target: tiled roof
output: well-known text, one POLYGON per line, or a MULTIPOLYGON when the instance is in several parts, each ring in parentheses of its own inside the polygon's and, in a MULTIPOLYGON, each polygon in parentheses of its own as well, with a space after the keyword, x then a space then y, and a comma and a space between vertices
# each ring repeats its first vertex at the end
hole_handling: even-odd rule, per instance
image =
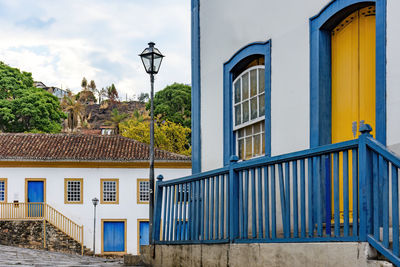
MULTIPOLYGON (((119 136, 82 135, 80 134, 39 134, 5 133, 0 133, 0 160, 22 160, 81 161, 117 161, 124 162, 145 161, 149 161, 149 152, 150 150, 148 145, 135 140, 119 136)), ((156 149, 155 152, 155 161, 190 161, 190 157, 156 149)))

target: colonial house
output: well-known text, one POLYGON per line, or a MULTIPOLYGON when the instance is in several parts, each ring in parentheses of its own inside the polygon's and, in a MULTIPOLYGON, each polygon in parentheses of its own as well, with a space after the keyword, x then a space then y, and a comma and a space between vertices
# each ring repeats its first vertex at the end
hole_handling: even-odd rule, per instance
POLYGON ((382 254, 389 261, 400 266, 399 234, 399 197, 398 170, 400 166, 400 34, 400 0, 286 0, 212 1, 192 0, 192 161, 193 175, 184 178, 157 183, 154 237, 156 245, 155 264, 167 266, 177 264, 175 255, 186 253, 180 264, 193 267, 199 262, 218 263, 223 266, 365 266, 372 254, 360 252, 360 245, 382 254), (160 257, 164 249, 174 256, 170 258, 160 257), (193 244, 208 244, 201 250, 193 244), (181 195, 175 201, 173 195, 181 195), (175 243, 182 246, 167 246, 175 243))
POLYGON ((34 81, 34 87, 41 88, 47 91, 55 96, 61 101, 61 100, 65 95, 66 97, 68 93, 66 90, 56 87, 50 87, 46 86, 43 82, 39 81, 34 81))
MULTIPOLYGON (((131 139, 118 136, 51 134, 21 134, 1 133, 0 138, 0 221, 11 221, 43 220, 79 243, 92 250, 95 237, 95 254, 138 254, 140 245, 148 244, 149 228, 148 222, 149 180, 149 146, 131 139), (96 229, 94 238, 94 213, 93 198, 100 199, 96 209, 96 229)), ((155 176, 161 175, 167 180, 190 174, 191 161, 188 157, 156 149, 155 154, 155 176)), ((15 229, 0 229, 0 234, 4 232, 12 233, 15 229)), ((51 245, 49 240, 47 246, 51 245)), ((2 235, 3 239, 8 238, 2 235)))

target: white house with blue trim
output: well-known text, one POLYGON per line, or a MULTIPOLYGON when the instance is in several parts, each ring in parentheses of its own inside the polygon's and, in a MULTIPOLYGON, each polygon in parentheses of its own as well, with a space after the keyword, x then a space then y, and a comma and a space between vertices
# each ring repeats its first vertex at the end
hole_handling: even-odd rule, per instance
MULTIPOLYGON (((110 136, 70 134, 44 134, 0 133, 0 222, 9 221, 45 221, 66 235, 64 239, 70 239, 98 254, 106 255, 140 254, 140 246, 149 245, 149 146, 132 139, 119 136, 110 136), (96 228, 94 228, 94 208, 92 199, 98 198, 96 209, 96 228)), ((157 149, 155 149, 155 176, 161 175, 167 180, 184 176, 189 174, 191 165, 189 157, 157 149)), ((9 225, 4 228, 4 224, 0 224, 0 233, 18 231, 9 225)), ((49 241, 42 245, 46 248, 55 246, 49 241)), ((14 239, 15 245, 24 246, 31 245, 22 242, 18 243, 14 239)), ((11 245, 4 241, 0 240, 1 245, 11 245)), ((33 236, 27 240, 35 240, 33 236)), ((77 252, 71 248, 69 252, 77 252)), ((79 248, 78 252, 85 252, 79 248)))
MULTIPOLYGON (((358 242, 369 244, 393 263, 400 265, 399 234, 399 199, 398 170, 400 166, 400 49, 400 2, 396 0, 377 0, 243 1, 214 1, 192 0, 192 176, 158 183, 155 236, 160 250, 167 244, 212 244, 218 249, 217 244, 260 244, 295 243, 328 245, 333 242, 346 242, 339 249, 358 242), (185 198, 174 202, 172 196, 181 192, 185 198)), ((236 254, 228 248, 228 257, 231 265, 236 254)), ((277 265, 275 253, 267 264, 277 265)), ((345 265, 359 264, 349 259, 345 265)), ((247 258, 247 265, 253 259, 247 258)))

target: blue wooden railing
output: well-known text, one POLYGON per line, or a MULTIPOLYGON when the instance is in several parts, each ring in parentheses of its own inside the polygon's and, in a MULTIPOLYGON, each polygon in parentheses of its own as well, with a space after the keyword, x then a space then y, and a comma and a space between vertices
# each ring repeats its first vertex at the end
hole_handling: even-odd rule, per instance
POLYGON ((156 184, 156 203, 154 219, 154 244, 181 244, 243 242, 295 242, 368 241, 382 253, 395 263, 399 258, 399 226, 398 171, 400 160, 383 146, 371 137, 369 125, 364 125, 361 130, 362 133, 358 139, 273 157, 262 157, 247 161, 238 162, 237 157, 233 155, 230 166, 173 180, 163 181, 160 175, 156 184), (390 239, 389 230, 393 229, 390 239), (392 213, 388 214, 390 205, 392 213), (392 190, 389 195, 389 186, 392 190))
POLYGON ((400 159, 377 141, 371 138, 367 138, 367 152, 366 156, 367 164, 372 167, 369 173, 367 189, 368 194, 367 205, 367 220, 368 242, 393 263, 397 266, 400 266, 399 235, 399 190, 398 176, 400 165, 400 159))

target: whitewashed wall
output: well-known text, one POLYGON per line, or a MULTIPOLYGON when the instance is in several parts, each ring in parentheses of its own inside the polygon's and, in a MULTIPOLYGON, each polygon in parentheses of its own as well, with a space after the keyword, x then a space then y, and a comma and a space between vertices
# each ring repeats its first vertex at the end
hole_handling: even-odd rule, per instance
MULTIPOLYGON (((8 194, 7 199, 9 203, 17 199, 21 202, 25 202, 25 178, 46 178, 46 202, 63 214, 77 223, 84 226, 84 245, 90 248, 93 248, 93 205, 91 199, 95 197, 100 198, 100 178, 119 178, 119 204, 98 204, 97 209, 96 234, 96 253, 101 253, 101 219, 127 219, 127 252, 133 254, 137 254, 137 219, 148 219, 148 204, 137 204, 137 178, 148 178, 149 173, 148 169, 133 169, 115 168, 117 169, 106 168, 102 169, 98 168, 0 168, 0 177, 8 178, 8 194), (64 178, 83 178, 83 204, 64 204, 64 178)), ((191 169, 155 169, 155 177, 162 173, 165 180, 186 176, 191 173, 191 169)))
POLYGON ((400 1, 396 0, 388 0, 387 5, 387 130, 387 144, 396 152, 400 155, 400 33, 399 35, 400 29, 400 1))
MULTIPOLYGON (((224 1, 220 0, 208 1, 200 0, 200 9, 201 107, 202 171, 221 167, 223 163, 223 96, 223 63, 229 60, 234 53, 247 44, 257 41, 272 40, 271 56, 272 78, 271 135, 271 155, 276 155, 309 148, 309 95, 310 89, 309 18, 316 15, 330 0, 310 0, 304 1, 292 0, 280 1, 270 0, 266 1, 256 0, 243 1, 239 0, 224 1)), ((400 0, 387 0, 387 101, 387 144, 396 149, 396 143, 400 153, 400 49, 400 16, 400 0)))

